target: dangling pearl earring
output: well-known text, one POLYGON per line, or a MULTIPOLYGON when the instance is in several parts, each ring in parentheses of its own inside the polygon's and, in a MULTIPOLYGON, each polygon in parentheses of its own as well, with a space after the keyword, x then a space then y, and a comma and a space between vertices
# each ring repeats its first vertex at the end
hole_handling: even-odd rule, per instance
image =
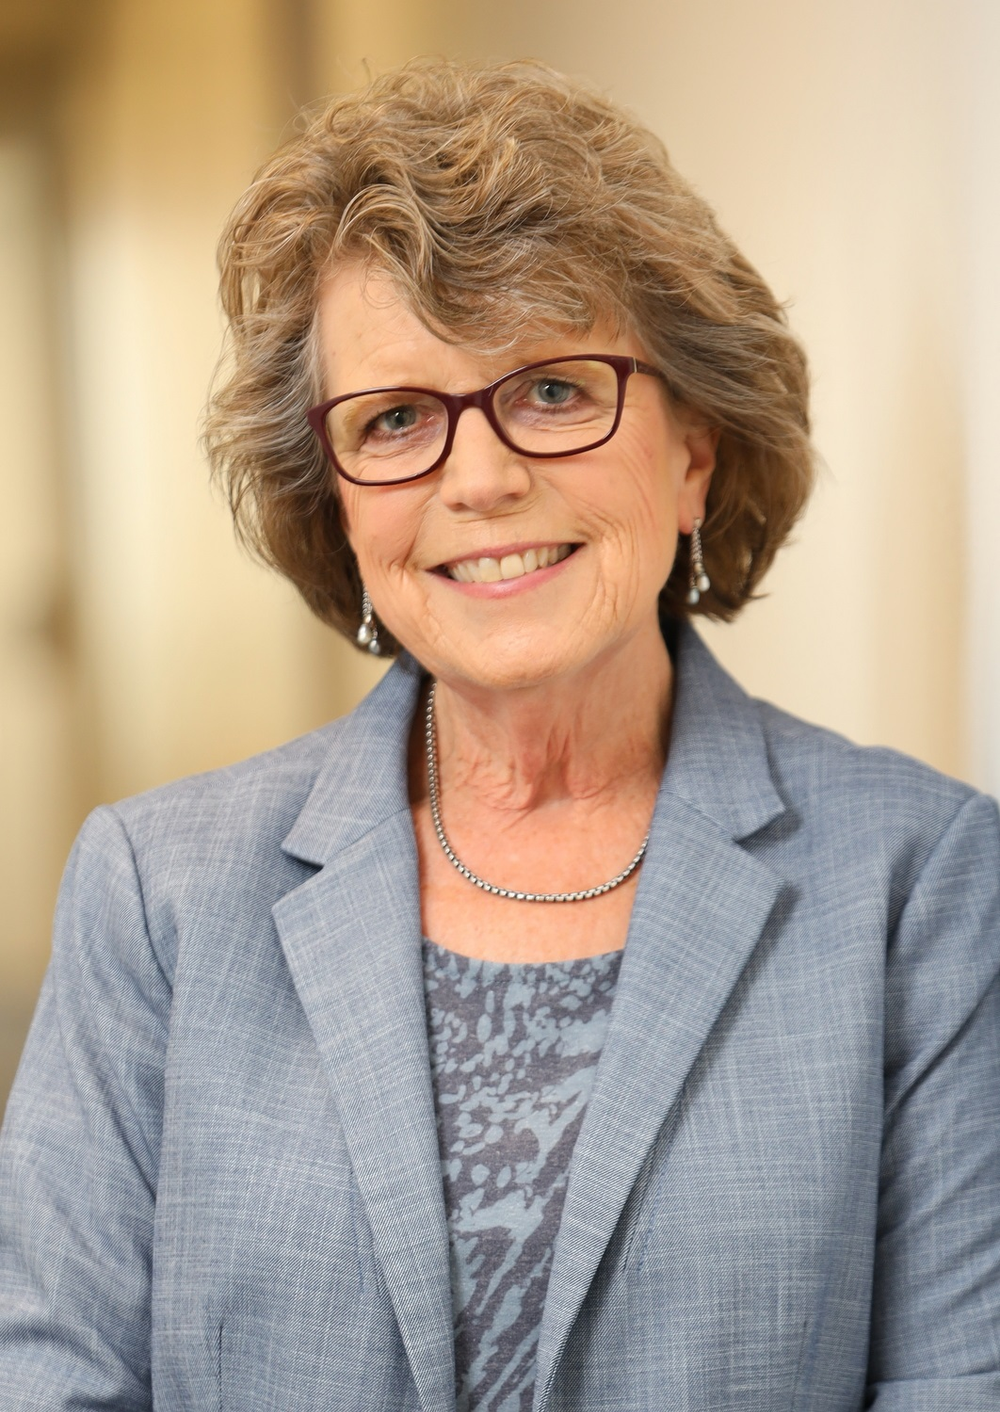
POLYGON ((703 558, 700 530, 703 523, 702 519, 696 518, 693 524, 690 543, 690 568, 689 587, 686 600, 688 604, 694 606, 700 601, 701 595, 711 589, 711 582, 705 570, 703 558))
POLYGON ((361 608, 361 621, 356 634, 356 640, 359 645, 367 648, 372 655, 381 655, 381 647, 378 637, 378 627, 374 617, 373 606, 367 588, 363 585, 361 608))

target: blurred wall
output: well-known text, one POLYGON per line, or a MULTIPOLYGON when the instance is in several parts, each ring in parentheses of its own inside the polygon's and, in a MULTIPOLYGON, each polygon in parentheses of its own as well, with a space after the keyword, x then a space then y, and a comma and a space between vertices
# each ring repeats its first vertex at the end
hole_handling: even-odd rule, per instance
POLYGON ((66 88, 64 126, 67 262, 67 323, 71 339, 74 512, 80 645, 93 717, 95 794, 111 798, 260 750, 348 708, 367 679, 353 676, 354 661, 301 609, 292 591, 237 553, 221 497, 210 497, 198 443, 199 421, 223 333, 216 300, 215 246, 229 209, 296 110, 294 6, 263 0, 143 0, 108 4, 105 28, 88 35, 89 52, 66 88))
POLYGON ((44 965, 52 897, 67 844, 91 805, 265 748, 351 707, 378 669, 312 622, 290 592, 236 550, 223 503, 209 492, 196 436, 222 332, 215 299, 214 246, 228 210, 258 163, 288 130, 298 105, 423 52, 494 58, 534 55, 593 80, 652 126, 789 306, 816 370, 816 435, 826 466, 813 506, 771 576, 767 597, 733 627, 707 630, 711 643, 751 690, 862 740, 890 743, 995 790, 1000 788, 1000 615, 994 583, 1000 520, 995 390, 1000 375, 997 168, 1000 151, 1000 13, 991 0, 843 0, 835 7, 794 0, 637 0, 472 7, 454 0, 211 0, 91 0, 84 12, 72 0, 0 1, 0 269, 7 294, 0 343, 6 517, 0 525, 0 768, 5 915, 0 942, 0 1094, 44 965))
POLYGON ((4 516, 0 518, 0 881, 9 903, 0 924, 0 1103, 7 1089, 47 955, 53 895, 72 835, 90 807, 183 774, 227 763, 296 735, 349 708, 376 678, 377 668, 312 621, 291 590, 237 551, 223 500, 209 491, 198 441, 200 418, 223 330, 216 301, 215 246, 229 210, 259 163, 274 148, 304 98, 305 12, 284 0, 90 0, 83 17, 74 1, 40 0, 35 17, 16 0, 0 18, 0 253, 5 302, 0 338, 4 516))
POLYGON ((77 747, 72 677, 65 655, 66 575, 55 427, 51 422, 53 345, 48 310, 48 278, 51 271, 50 192, 43 146, 31 132, 10 127, 0 134, 0 279, 4 310, 0 348, 0 424, 4 429, 0 479, 0 824, 0 894, 4 899, 0 954, 0 1083, 15 1061, 26 1011, 37 987, 45 954, 44 939, 54 880, 76 823, 74 780, 77 747))
POLYGON ((958 138, 955 167, 962 238, 958 258, 961 286, 962 355, 961 362, 966 517, 959 548, 969 566, 965 639, 967 647, 963 678, 970 743, 969 776, 1000 797, 1000 425, 1000 158, 1000 7, 992 0, 979 0, 962 8, 957 19, 960 80, 956 108, 958 138))

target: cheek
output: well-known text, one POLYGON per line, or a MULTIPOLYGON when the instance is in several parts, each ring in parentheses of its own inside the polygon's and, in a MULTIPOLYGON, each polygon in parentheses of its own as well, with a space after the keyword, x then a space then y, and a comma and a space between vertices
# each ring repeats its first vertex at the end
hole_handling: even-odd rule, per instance
POLYGON ((671 450, 653 439, 635 435, 622 440, 621 455, 590 483, 588 498, 590 512, 611 544, 620 544, 636 565, 647 560, 659 568, 662 562, 672 562, 677 537, 678 477, 671 450))
POLYGON ((658 568, 665 564, 668 573, 676 550, 680 493, 688 458, 686 448, 670 439, 663 441, 651 439, 637 449, 631 482, 632 510, 636 520, 636 531, 656 560, 658 568))
POLYGON ((390 491, 367 490, 349 485, 342 497, 342 514, 347 537, 363 571, 374 577, 407 559, 419 531, 422 505, 413 504, 413 492, 409 491, 406 501, 390 491))

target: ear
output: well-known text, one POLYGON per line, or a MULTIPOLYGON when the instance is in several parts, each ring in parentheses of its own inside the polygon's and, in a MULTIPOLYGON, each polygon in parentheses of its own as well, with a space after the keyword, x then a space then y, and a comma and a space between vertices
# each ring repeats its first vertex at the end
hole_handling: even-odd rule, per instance
POLYGON ((696 519, 705 520, 707 495, 712 475, 715 468, 720 429, 706 426, 689 426, 684 435, 689 458, 688 464, 679 493, 678 506, 678 527, 681 534, 690 535, 696 519))

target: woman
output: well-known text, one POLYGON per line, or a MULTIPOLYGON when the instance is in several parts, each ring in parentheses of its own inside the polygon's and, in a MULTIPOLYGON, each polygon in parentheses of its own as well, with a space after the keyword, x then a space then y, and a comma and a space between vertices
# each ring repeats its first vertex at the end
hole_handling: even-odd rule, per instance
POLYGON ((983 1409, 1000 1407, 1000 877, 996 807, 984 797, 890 751, 862 750, 746 697, 713 660, 688 623, 698 612, 729 619, 751 595, 804 503, 811 477, 804 361, 771 294, 648 134, 613 107, 538 65, 476 68, 414 65, 334 104, 263 171, 238 208, 223 246, 223 291, 234 337, 231 379, 214 401, 208 442, 244 533, 330 624, 399 661, 353 715, 267 756, 97 812, 83 829, 63 886, 52 966, 8 1117, 2 1166, 4 1383, 7 1408, 472 1409, 983 1409))

